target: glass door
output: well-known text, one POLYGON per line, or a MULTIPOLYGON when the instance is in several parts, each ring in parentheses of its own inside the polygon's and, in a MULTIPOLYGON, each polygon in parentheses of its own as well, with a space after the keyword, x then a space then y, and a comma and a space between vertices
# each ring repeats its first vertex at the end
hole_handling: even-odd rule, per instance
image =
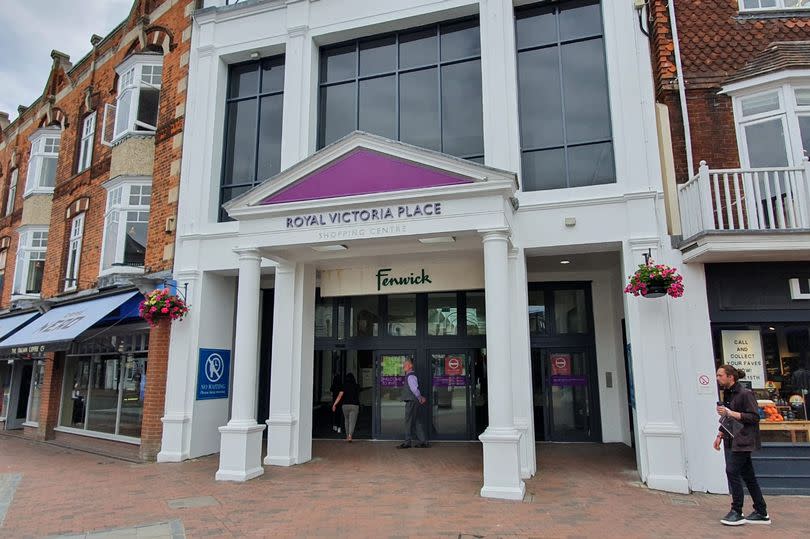
POLYGON ((431 391, 428 397, 431 410, 431 422, 430 439, 471 439, 471 428, 472 366, 471 354, 467 352, 456 352, 432 351, 429 353, 431 374, 431 391))
MULTIPOLYGON (((377 392, 375 400, 376 407, 374 437, 380 439, 399 439, 403 437, 404 433, 405 405, 402 399, 404 370, 403 366, 406 360, 412 361, 418 378, 419 370, 415 360, 416 356, 414 350, 404 351, 376 351, 375 356, 375 377, 377 392)), ((425 386, 421 379, 420 386, 423 391, 425 386)))
POLYGON ((591 365, 590 354, 586 347, 532 349, 532 356, 536 438, 551 441, 599 441, 599 434, 593 423, 600 421, 593 393, 596 389, 595 372, 591 365))

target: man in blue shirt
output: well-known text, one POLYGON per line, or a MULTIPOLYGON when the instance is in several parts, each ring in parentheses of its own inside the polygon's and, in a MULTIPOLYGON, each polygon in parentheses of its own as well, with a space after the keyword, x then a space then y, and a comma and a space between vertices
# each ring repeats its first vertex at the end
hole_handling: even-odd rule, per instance
POLYGON ((421 448, 425 448, 429 447, 424 432, 423 425, 418 420, 418 407, 426 402, 425 397, 421 395, 418 386, 418 381, 414 372, 413 363, 410 359, 406 359, 403 364, 403 368, 405 372, 403 377, 402 394, 401 398, 405 403, 406 407, 405 420, 405 441, 397 447, 400 448, 408 448, 412 447, 413 434, 415 429, 418 442, 415 447, 421 448))

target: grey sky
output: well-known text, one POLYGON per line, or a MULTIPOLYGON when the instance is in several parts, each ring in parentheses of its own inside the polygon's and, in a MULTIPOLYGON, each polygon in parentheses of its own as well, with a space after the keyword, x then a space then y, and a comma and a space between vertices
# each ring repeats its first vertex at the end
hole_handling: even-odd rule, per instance
POLYGON ((43 93, 52 62, 50 51, 56 49, 68 54, 74 64, 91 50, 90 38, 93 33, 104 36, 127 16, 135 0, 0 0, 0 111, 8 112, 12 119, 17 118, 17 106, 22 105, 28 106, 43 93))

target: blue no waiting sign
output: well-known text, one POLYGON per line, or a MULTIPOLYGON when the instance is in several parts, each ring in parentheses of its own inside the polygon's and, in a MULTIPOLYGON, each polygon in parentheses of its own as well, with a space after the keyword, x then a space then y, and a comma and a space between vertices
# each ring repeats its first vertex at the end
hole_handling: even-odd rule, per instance
POLYGON ((207 349, 201 348, 199 351, 199 361, 197 383, 196 400, 227 399, 229 390, 230 350, 218 349, 207 349))

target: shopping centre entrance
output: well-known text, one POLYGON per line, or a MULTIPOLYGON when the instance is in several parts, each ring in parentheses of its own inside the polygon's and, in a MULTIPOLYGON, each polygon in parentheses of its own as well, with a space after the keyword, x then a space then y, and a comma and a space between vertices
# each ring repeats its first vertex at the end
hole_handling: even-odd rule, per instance
POLYGON ((485 333, 486 327, 483 291, 469 291, 328 298, 316 297, 313 405, 313 438, 344 437, 335 428, 344 426, 340 409, 332 413, 332 403, 347 374, 352 373, 360 387, 360 412, 354 438, 397 439, 402 438, 405 408, 401 400, 403 365, 407 359, 413 362, 421 391, 428 400, 419 417, 429 440, 474 440, 487 426, 487 397, 485 333))

